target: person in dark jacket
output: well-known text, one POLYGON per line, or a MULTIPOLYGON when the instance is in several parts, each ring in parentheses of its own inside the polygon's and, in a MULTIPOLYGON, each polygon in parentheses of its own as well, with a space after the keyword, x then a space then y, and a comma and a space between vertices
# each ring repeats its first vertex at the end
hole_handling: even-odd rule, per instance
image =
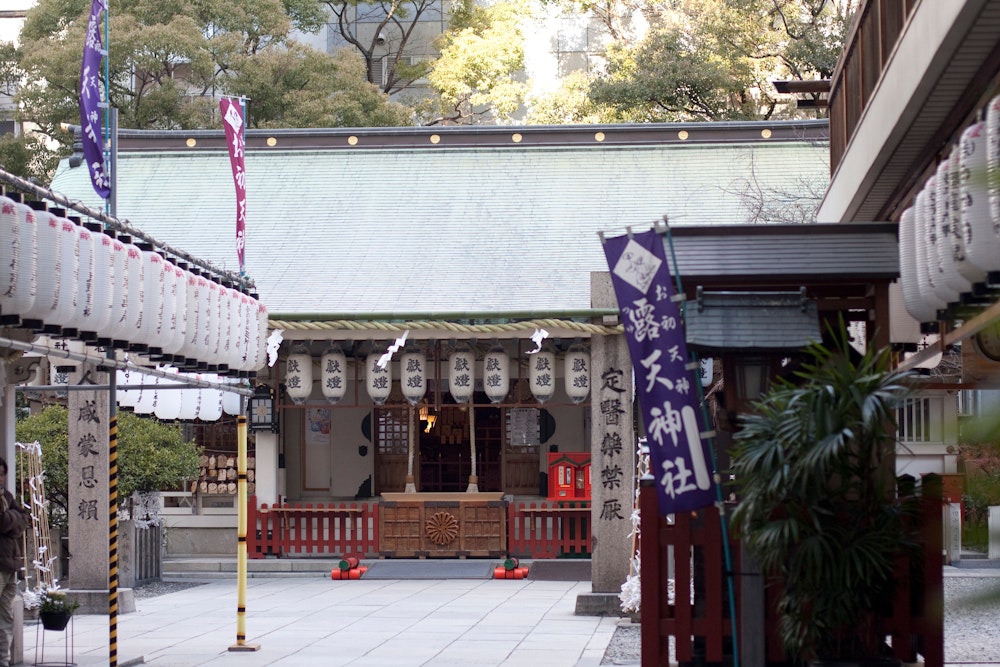
POLYGON ((8 467, 6 461, 0 457, 0 525, 0 667, 10 667, 10 650, 13 637, 13 603, 18 590, 17 575, 22 568, 22 537, 28 522, 28 515, 7 488, 8 467))

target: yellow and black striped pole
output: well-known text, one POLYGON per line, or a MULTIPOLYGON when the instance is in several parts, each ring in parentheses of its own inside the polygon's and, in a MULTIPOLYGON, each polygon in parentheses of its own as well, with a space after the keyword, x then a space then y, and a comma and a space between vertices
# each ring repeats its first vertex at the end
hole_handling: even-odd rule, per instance
POLYGON ((109 478, 109 617, 109 667, 117 667, 118 662, 117 651, 118 583, 118 497, 117 478, 118 474, 117 453, 118 425, 117 416, 112 398, 112 407, 109 422, 109 456, 108 460, 109 478))
POLYGON ((237 605, 237 628, 236 643, 229 647, 229 651, 255 651, 260 648, 259 644, 246 644, 246 622, 247 553, 247 418, 242 409, 237 421, 238 449, 238 534, 237 567, 238 594, 237 605))

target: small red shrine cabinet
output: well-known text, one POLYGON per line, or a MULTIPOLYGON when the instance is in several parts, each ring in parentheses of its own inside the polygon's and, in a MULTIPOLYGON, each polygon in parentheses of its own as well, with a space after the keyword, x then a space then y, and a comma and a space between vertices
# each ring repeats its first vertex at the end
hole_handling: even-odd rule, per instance
POLYGON ((548 454, 548 500, 591 500, 591 452, 554 452, 548 454))

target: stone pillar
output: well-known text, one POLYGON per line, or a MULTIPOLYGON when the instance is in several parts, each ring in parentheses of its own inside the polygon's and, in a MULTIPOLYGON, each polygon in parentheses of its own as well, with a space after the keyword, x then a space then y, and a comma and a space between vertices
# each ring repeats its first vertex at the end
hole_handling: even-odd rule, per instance
MULTIPOLYGON (((69 589, 80 604, 80 613, 108 613, 110 548, 109 531, 109 397, 106 389, 92 391, 76 390, 68 391, 68 527, 70 556, 69 569, 69 589)), ((94 365, 82 364, 69 375, 69 385, 107 385, 110 373, 98 371, 94 365)), ((131 589, 119 588, 118 611, 124 613, 136 610, 131 589)), ((119 507, 125 500, 119 495, 119 507)))
MULTIPOLYGON (((634 399, 631 363, 625 335, 595 336, 591 338, 591 438, 592 488, 592 593, 578 596, 576 614, 622 615, 618 596, 630 570, 630 562, 633 552, 631 516, 635 490, 635 439, 633 412, 634 399)), ((592 304, 595 308, 618 307, 609 274, 594 273, 591 282, 592 304)))

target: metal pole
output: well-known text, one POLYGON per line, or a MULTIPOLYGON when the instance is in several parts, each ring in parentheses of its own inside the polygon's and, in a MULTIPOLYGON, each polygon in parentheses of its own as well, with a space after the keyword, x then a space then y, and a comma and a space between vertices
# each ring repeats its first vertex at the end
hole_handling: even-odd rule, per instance
POLYGON ((228 651, 255 651, 260 649, 260 644, 247 644, 246 639, 246 624, 247 550, 247 419, 244 405, 245 401, 241 400, 241 408, 237 423, 238 445, 238 529, 237 572, 238 586, 236 643, 229 647, 228 651))

